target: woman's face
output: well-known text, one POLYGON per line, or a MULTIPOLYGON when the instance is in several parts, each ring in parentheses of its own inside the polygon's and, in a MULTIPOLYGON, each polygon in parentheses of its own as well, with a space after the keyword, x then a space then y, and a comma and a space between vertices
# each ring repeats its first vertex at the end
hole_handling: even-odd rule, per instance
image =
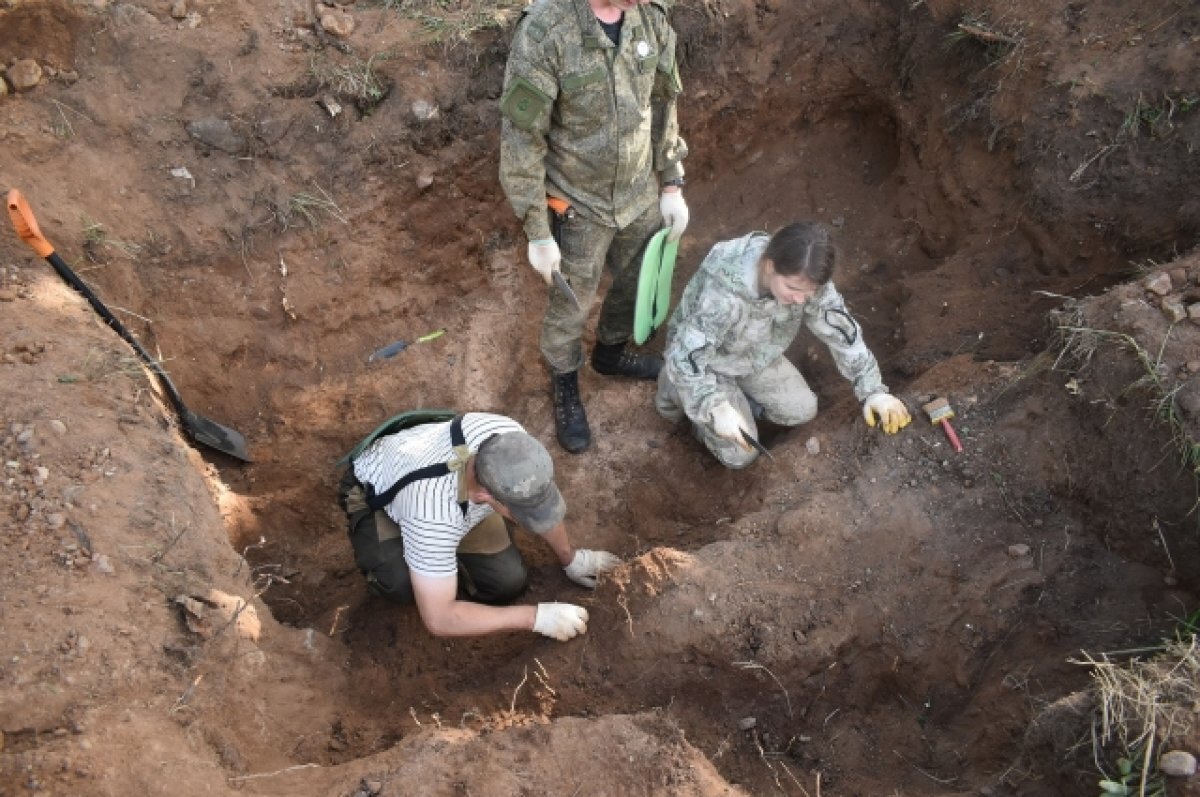
POLYGON ((772 261, 764 258, 760 263, 761 285, 768 292, 781 304, 786 305, 803 304, 815 294, 820 286, 802 275, 782 275, 777 272, 772 261))

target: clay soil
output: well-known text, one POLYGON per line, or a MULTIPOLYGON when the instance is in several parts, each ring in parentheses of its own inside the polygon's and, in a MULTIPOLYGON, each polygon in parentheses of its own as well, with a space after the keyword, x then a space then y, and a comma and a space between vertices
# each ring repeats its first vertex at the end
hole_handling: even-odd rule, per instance
MULTIPOLYGON (((165 2, 0 0, 0 64, 35 58, 46 72, 36 88, 0 98, 0 188, 21 188, 49 238, 170 373, 191 408, 245 434, 253 464, 192 446, 134 353, 14 235, 0 233, 0 449, 0 795, 534 795, 1092 795, 1112 748, 1091 749, 1090 672, 1080 659, 1155 645, 1197 606, 1200 558, 1192 448, 1200 403, 1200 329, 1186 314, 1199 300, 1200 7, 1172 1, 682 0, 672 14, 681 39, 691 223, 682 245, 677 293, 713 242, 808 217, 832 226, 841 251, 836 279, 915 423, 893 438, 865 428, 850 391, 815 341, 801 336, 790 353, 819 393, 823 411, 808 427, 765 433, 775 459, 732 473, 652 410, 652 386, 582 375, 596 445, 579 457, 557 449, 537 333, 546 293, 524 261, 524 238, 497 184, 498 95, 517 4, 406 0, 344 7, 355 28, 346 38, 322 30, 303 0, 165 2), (568 600, 590 608, 589 633, 565 645, 523 633, 464 641, 431 638, 414 612, 367 597, 335 501, 336 459, 384 417, 417 406, 499 411, 517 418, 552 449, 576 542, 617 552, 626 562, 592 594, 570 585, 537 539, 518 540, 533 573, 527 601, 568 600), (966 450, 958 455, 919 410, 933 396, 948 396, 966 450), (367 362, 372 351, 401 338, 413 344, 393 358, 367 362)), ((1196 753, 1200 740, 1179 728, 1171 744, 1196 753)))

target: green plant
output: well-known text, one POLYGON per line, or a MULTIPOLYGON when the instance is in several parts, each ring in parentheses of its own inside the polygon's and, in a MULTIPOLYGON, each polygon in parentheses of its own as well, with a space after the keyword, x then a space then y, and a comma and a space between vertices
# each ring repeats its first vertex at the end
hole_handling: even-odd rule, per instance
POLYGON ((1100 782, 1101 795, 1121 795, 1143 797, 1161 797, 1165 792, 1163 778, 1157 771, 1157 753, 1173 738, 1185 737, 1191 732, 1195 716, 1194 707, 1200 698, 1200 652, 1195 636, 1188 640, 1165 641, 1159 654, 1116 664, 1104 653, 1097 660, 1086 654, 1083 663, 1091 667, 1097 710, 1093 743, 1096 766, 1103 776, 1100 782), (1109 775, 1100 762, 1102 747, 1115 749, 1117 773, 1109 775))
POLYGON ((297 192, 289 197, 287 208, 280 215, 281 224, 285 230, 289 228, 293 219, 301 216, 311 228, 317 228, 322 213, 339 221, 343 224, 349 224, 339 207, 329 194, 317 184, 312 183, 318 194, 306 192, 297 192))
POLYGON ((1099 781, 1100 797, 1132 797, 1136 795, 1148 797, 1162 797, 1165 793, 1165 788, 1160 777, 1154 779, 1143 788, 1141 784, 1141 772, 1135 768, 1134 761, 1128 758, 1121 757, 1117 762, 1118 773, 1113 780, 1107 777, 1099 781))
POLYGON ((1200 97, 1194 97, 1179 93, 1164 92, 1161 100, 1154 102, 1147 102, 1142 92, 1138 92, 1131 107, 1126 111, 1116 136, 1116 142, 1126 142, 1134 140, 1143 135, 1160 138, 1173 131, 1178 117, 1191 111, 1200 104, 1200 97))
POLYGON ((344 101, 353 102, 362 114, 366 115, 388 96, 392 87, 391 81, 380 75, 377 69, 379 64, 393 57, 391 53, 387 51, 370 55, 366 60, 352 57, 344 63, 334 64, 311 62, 309 68, 310 76, 318 90, 330 90, 344 101))

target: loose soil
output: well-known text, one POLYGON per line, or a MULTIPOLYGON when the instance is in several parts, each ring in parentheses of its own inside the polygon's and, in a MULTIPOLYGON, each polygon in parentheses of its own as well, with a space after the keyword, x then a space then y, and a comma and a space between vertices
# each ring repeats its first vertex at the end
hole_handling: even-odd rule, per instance
MULTIPOLYGON (((398 2, 344 6, 355 30, 344 39, 321 30, 307 2, 189 2, 180 20, 164 2, 0 0, 0 63, 35 58, 47 73, 37 88, 0 98, 0 187, 22 189, 50 239, 168 370, 191 408, 245 434, 252 465, 191 447, 134 354, 13 235, 0 235, 3 489, 0 493, 0 794, 570 795, 1052 795, 1096 793, 1082 657, 1155 645, 1195 608, 1200 560, 1192 447, 1200 417, 1200 328, 1186 317, 1199 298, 1200 7, 1172 2, 682 0, 673 13, 682 52, 691 224, 682 246, 677 292, 714 242, 808 217, 832 226, 841 251, 836 277, 893 387, 917 419, 895 438, 865 428, 849 389, 815 341, 802 336, 790 352, 819 394, 823 411, 808 427, 765 433, 776 459, 731 473, 652 410, 652 386, 582 375, 596 445, 580 457, 557 450, 537 333, 545 297, 497 181, 498 95, 517 3, 398 2), (518 540, 533 573, 527 601, 570 600, 590 608, 589 633, 565 645, 526 634, 467 640, 433 639, 413 612, 366 596, 335 501, 336 459, 386 416, 417 406, 499 411, 520 420, 552 449, 576 542, 617 552, 626 562, 592 594, 571 585, 536 539, 518 540), (966 451, 957 455, 919 410, 933 396, 949 397, 966 451), (414 343, 395 358, 367 362, 371 352, 400 338, 414 343)), ((1200 740, 1181 731, 1175 746, 1198 752, 1200 740)))

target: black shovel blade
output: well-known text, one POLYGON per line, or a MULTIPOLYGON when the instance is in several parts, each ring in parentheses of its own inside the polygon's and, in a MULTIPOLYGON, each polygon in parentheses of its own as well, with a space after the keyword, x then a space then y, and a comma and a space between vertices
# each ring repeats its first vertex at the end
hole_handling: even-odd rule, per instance
POLYGON ((237 431, 195 413, 186 408, 181 415, 186 431, 196 442, 234 457, 245 462, 252 462, 244 437, 237 431))

